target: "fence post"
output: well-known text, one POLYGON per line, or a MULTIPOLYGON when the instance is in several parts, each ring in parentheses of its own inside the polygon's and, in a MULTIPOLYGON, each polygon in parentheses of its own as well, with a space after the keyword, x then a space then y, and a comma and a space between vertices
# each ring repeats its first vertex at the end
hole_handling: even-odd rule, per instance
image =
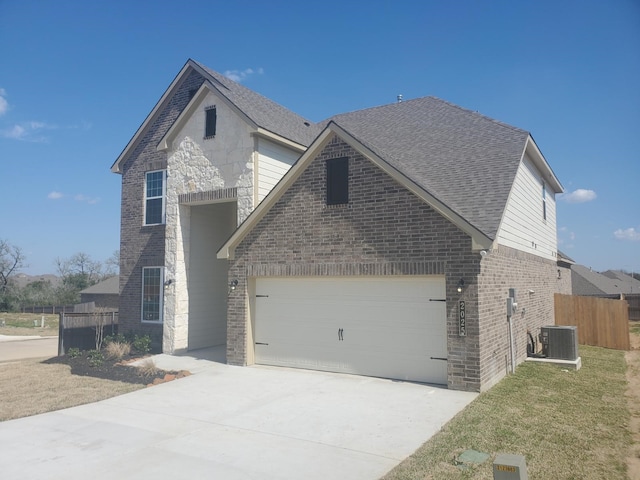
POLYGON ((58 356, 64 355, 64 315, 63 313, 59 313, 59 332, 58 336, 59 340, 58 345, 58 356))

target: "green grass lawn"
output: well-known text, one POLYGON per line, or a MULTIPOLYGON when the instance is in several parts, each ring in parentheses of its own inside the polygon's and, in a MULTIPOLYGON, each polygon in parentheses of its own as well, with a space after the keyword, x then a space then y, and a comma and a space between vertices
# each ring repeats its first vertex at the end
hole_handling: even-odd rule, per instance
POLYGON ((583 366, 579 372, 541 363, 525 362, 518 367, 515 373, 481 395, 416 452, 387 475, 384 479, 493 479, 492 462, 498 452, 525 455, 529 479, 581 479, 626 479, 626 460, 632 440, 628 427, 630 417, 625 394, 626 389, 624 352, 596 347, 580 346, 583 366), (468 448, 489 454, 490 458, 482 464, 462 469, 455 465, 457 457, 468 448))

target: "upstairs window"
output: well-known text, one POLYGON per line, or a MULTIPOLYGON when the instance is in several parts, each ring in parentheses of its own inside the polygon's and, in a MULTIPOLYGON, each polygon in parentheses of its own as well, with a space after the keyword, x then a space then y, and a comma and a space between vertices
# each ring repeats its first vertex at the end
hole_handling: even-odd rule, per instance
POLYGON ((151 322, 162 323, 163 292, 163 267, 143 267, 142 290, 142 322, 151 322))
POLYGON ((145 185, 145 202, 144 225, 150 225, 163 224, 165 221, 165 170, 146 172, 145 185))
POLYGON ((545 220, 546 222, 547 216, 546 193, 546 185, 543 180, 542 185, 542 212, 543 220, 545 220))
POLYGON ((216 106, 210 106, 205 109, 205 134, 204 138, 207 139, 215 137, 216 133, 216 125, 217 119, 216 106))
POLYGON ((326 161, 327 184, 326 193, 326 205, 332 205, 347 204, 349 200, 348 183, 348 173, 349 168, 348 157, 342 157, 344 158, 330 159, 326 161))

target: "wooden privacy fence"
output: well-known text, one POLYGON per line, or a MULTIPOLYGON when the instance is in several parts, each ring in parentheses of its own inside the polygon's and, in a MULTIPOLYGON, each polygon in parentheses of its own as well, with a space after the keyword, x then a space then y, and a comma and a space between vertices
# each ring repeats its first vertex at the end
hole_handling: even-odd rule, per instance
POLYGON ((629 323, 629 309, 626 300, 616 300, 593 297, 578 296, 555 294, 555 319, 556 325, 562 325, 577 326, 579 344, 597 346, 622 350, 630 350, 629 323))
POLYGON ((74 347, 83 350, 95 348, 95 336, 96 328, 102 328, 105 336, 117 334, 118 320, 118 312, 115 311, 103 312, 79 313, 59 313, 59 337, 58 355, 64 355, 68 349, 74 347))

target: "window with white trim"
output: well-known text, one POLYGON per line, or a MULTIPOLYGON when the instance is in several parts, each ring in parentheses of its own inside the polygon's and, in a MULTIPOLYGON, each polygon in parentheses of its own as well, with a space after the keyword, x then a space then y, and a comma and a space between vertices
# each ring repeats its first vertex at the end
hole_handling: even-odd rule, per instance
POLYGON ((144 225, 155 225, 165 223, 166 170, 159 170, 155 171, 146 172, 145 177, 145 182, 144 225))
POLYGON ((142 321, 147 322, 162 323, 163 300, 164 272, 163 267, 143 267, 142 274, 142 321))

